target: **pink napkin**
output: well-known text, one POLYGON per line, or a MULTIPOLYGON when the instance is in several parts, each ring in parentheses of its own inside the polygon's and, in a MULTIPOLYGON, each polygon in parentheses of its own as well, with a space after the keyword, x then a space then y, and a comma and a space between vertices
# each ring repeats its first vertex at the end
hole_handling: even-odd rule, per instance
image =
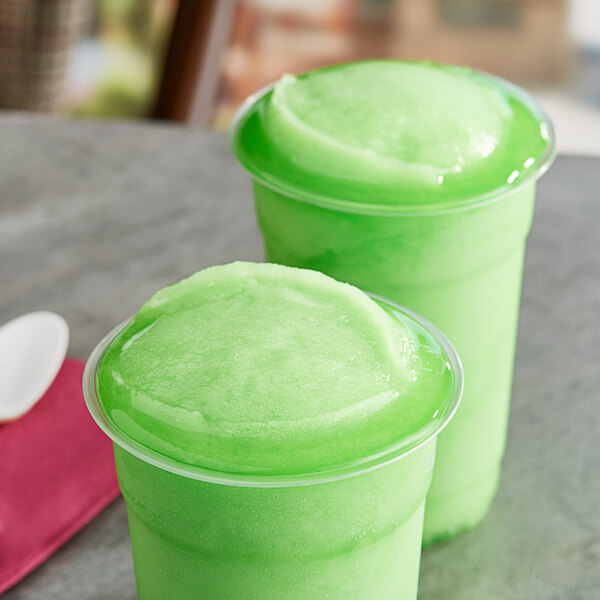
POLYGON ((0 426, 0 594, 15 584, 47 558, 87 523, 119 494, 111 442, 94 423, 85 406, 82 391, 83 362, 67 358, 50 388, 31 411, 18 420, 0 426))

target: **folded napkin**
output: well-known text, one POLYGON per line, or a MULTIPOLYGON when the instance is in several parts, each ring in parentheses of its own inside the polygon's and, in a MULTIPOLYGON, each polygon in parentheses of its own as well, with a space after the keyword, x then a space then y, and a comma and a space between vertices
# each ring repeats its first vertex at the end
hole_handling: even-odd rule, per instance
POLYGON ((51 386, 39 402, 22 418, 0 426, 0 594, 15 584, 48 557, 87 523, 119 494, 111 443, 96 425, 87 411, 82 394, 83 362, 67 358, 51 386))

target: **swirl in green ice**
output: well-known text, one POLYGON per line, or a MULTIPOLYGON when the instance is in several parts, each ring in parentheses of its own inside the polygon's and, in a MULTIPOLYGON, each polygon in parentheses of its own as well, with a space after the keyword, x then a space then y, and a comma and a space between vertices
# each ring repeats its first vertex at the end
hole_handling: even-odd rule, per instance
POLYGON ((351 211, 377 207, 386 210, 427 210, 465 205, 487 193, 514 186, 536 173, 548 147, 548 127, 537 107, 522 97, 518 90, 485 74, 463 67, 392 60, 378 60, 351 63, 314 70, 299 76, 285 75, 261 98, 243 114, 235 130, 234 151, 241 162, 264 182, 303 198, 322 204, 343 204, 351 211))
POLYGON ((451 396, 452 378, 444 352, 430 334, 407 316, 393 316, 361 291, 316 272, 268 264, 234 263, 210 268, 155 294, 111 343, 101 361, 97 376, 99 397, 107 415, 120 430, 146 446, 182 462, 230 473, 292 474, 320 471, 376 454, 403 440, 423 439, 435 426, 436 420, 451 396))

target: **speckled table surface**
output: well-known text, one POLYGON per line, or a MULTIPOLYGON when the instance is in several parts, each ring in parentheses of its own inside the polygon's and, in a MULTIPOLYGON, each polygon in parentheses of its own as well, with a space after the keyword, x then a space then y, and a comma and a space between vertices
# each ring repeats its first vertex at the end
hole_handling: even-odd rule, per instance
MULTIPOLYGON (((50 309, 65 315, 72 332, 70 354, 84 358, 104 333, 136 309, 155 290, 205 266, 237 259, 261 260, 261 242, 255 222, 248 178, 229 155, 224 134, 172 127, 56 121, 15 115, 0 117, 0 323, 29 310, 50 309)), ((534 225, 528 244, 509 439, 500 492, 487 518, 478 529, 424 552, 419 600, 595 600, 600 597, 600 245, 600 159, 561 157, 541 182, 534 225)), ((130 600, 136 597, 124 502, 119 498, 52 557, 4 596, 8 600, 130 600)))

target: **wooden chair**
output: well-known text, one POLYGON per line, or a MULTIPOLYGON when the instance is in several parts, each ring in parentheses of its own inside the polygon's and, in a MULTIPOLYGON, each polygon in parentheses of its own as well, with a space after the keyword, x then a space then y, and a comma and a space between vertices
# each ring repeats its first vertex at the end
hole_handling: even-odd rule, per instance
POLYGON ((236 0, 180 0, 175 17, 173 29, 153 114, 154 118, 206 124, 218 87, 221 57, 228 43, 236 7, 236 0))

